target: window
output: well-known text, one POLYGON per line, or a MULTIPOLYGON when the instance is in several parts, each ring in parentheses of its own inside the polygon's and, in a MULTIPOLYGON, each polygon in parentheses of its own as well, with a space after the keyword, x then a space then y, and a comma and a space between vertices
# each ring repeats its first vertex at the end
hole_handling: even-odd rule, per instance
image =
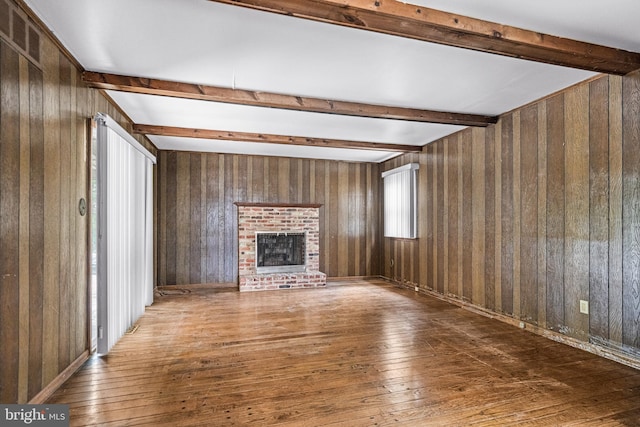
POLYGON ((153 166, 156 158, 107 115, 98 113, 95 119, 97 123, 96 172, 96 226, 97 316, 97 353, 106 354, 120 337, 134 324, 144 311, 146 305, 150 305, 153 300, 153 211, 153 166))
POLYGON ((382 173, 384 189, 384 236, 398 238, 417 238, 417 171, 420 165, 416 163, 412 163, 382 173))

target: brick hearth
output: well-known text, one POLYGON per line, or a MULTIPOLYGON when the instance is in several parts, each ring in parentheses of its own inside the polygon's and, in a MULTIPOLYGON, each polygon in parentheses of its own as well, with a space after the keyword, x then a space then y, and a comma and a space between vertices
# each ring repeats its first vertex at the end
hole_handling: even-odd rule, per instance
POLYGON ((244 203, 235 203, 238 207, 238 236, 239 260, 238 271, 240 291, 250 291, 317 287, 326 285, 326 274, 319 271, 319 211, 320 205, 295 205, 244 203), (307 253, 306 272, 284 272, 264 274, 256 274, 256 232, 306 232, 306 249, 307 253))

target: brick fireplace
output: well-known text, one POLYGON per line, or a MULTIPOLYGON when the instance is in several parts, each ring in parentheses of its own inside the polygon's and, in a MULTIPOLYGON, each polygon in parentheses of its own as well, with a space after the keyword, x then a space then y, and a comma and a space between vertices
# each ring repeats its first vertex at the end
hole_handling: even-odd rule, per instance
POLYGON ((326 275, 319 271, 319 209, 322 205, 312 204, 281 204, 247 203, 235 202, 238 209, 238 267, 239 291, 250 291, 317 287, 326 285, 326 275), (304 248, 305 252, 304 261, 286 262, 269 272, 263 273, 258 271, 257 236, 263 233, 268 233, 272 240, 281 242, 286 235, 304 235, 304 248))

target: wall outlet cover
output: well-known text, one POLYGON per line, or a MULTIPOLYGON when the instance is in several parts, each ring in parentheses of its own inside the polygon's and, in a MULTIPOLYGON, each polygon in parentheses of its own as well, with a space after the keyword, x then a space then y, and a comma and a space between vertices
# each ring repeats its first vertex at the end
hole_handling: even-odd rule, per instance
POLYGON ((580 313, 585 314, 589 314, 589 305, 588 301, 584 300, 580 300, 580 313))

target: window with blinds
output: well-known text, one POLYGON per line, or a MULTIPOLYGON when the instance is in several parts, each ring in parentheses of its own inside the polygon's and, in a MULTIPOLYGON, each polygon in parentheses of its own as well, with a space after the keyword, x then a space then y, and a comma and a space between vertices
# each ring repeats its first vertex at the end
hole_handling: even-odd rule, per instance
POLYGON ((144 312, 146 305, 151 305, 153 298, 153 232, 152 228, 153 202, 153 165, 156 160, 144 147, 108 116, 100 113, 94 118, 97 123, 97 320, 97 353, 106 354, 117 341, 137 320, 144 312))
POLYGON ((384 237, 405 238, 411 239, 417 237, 417 172, 419 168, 419 164, 415 163, 411 163, 382 173, 384 196, 384 237))

